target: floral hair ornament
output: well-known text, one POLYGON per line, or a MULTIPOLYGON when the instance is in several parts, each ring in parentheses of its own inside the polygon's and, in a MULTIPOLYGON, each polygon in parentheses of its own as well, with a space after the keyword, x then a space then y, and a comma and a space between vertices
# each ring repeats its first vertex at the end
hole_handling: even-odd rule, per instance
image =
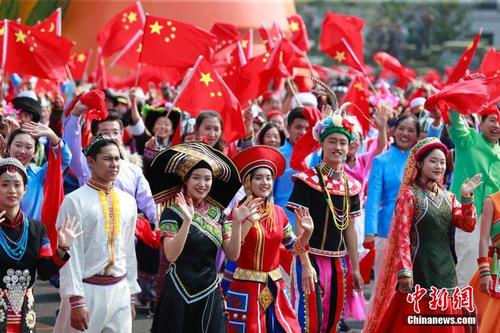
POLYGON ((329 115, 320 121, 317 122, 313 129, 313 138, 320 143, 323 142, 326 137, 333 133, 339 133, 343 134, 348 137, 349 143, 351 143, 356 137, 354 129, 354 125, 346 117, 346 113, 345 109, 349 106, 353 106, 354 104, 347 102, 334 111, 329 115))

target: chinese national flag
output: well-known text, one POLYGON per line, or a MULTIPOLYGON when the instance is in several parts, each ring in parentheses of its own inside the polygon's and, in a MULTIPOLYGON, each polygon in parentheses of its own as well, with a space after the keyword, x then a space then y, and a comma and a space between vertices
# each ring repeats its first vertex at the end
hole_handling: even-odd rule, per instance
POLYGON ((225 68, 220 72, 219 72, 229 88, 233 91, 236 89, 239 77, 240 71, 242 66, 246 64, 246 60, 243 51, 243 49, 240 42, 237 42, 237 45, 232 52, 228 55, 227 64, 225 68))
POLYGON ((398 59, 392 56, 385 52, 378 52, 373 55, 374 61, 378 63, 382 67, 386 70, 393 72, 399 79, 398 86, 404 88, 407 84, 412 82, 416 78, 416 74, 414 70, 406 67, 401 64, 398 59))
POLYGON ((465 75, 468 68, 473 58, 479 42, 481 37, 481 31, 475 35, 473 40, 461 56, 457 62, 451 73, 449 75, 446 84, 454 83, 458 81, 465 75))
POLYGON ((224 128, 223 135, 225 142, 230 142, 240 139, 246 135, 245 127, 239 102, 209 62, 203 58, 190 74, 190 78, 181 91, 175 102, 175 105, 189 113, 193 116, 197 116, 201 112, 205 110, 213 110, 219 112, 222 118, 224 128))
POLYGON ((277 81, 277 79, 290 76, 290 74, 282 61, 281 41, 279 41, 272 50, 248 60, 247 64, 241 67, 240 74, 238 81, 237 87, 234 91, 238 99, 242 105, 246 105, 248 101, 256 98, 268 90, 269 85, 273 79, 277 81))
POLYGON ((102 48, 102 52, 103 56, 107 57, 120 50, 131 40, 138 30, 142 29, 144 25, 144 12, 140 1, 136 1, 136 2, 119 13, 108 22, 100 31, 97 36, 98 45, 102 48))
POLYGON ((495 48, 490 48, 485 55, 480 66, 479 71, 481 73, 488 77, 489 76, 499 76, 500 74, 500 51, 496 51, 495 48))
POLYGON ((61 36, 61 8, 56 9, 52 14, 42 21, 33 26, 33 29, 35 29, 42 32, 46 32, 55 34, 59 36, 61 36))
POLYGON ((369 131, 370 125, 369 118, 370 120, 369 103, 369 93, 366 80, 362 76, 358 75, 350 84, 346 93, 344 97, 343 103, 350 102, 357 106, 349 108, 349 113, 357 117, 364 134, 365 134, 369 131))
POLYGON ((250 29, 247 34, 245 34, 241 40, 242 48, 243 48, 246 59, 249 59, 253 57, 253 29, 250 29))
POLYGON ((270 51, 275 45, 278 40, 282 38, 282 36, 281 31, 277 22, 273 22, 273 24, 269 30, 264 24, 260 26, 258 30, 262 40, 266 48, 266 50, 270 51))
POLYGON ((216 36, 217 40, 215 51, 217 52, 239 41, 240 33, 236 26, 228 23, 224 23, 216 22, 211 28, 210 32, 216 36))
POLYGON ((60 82, 66 79, 65 67, 70 58, 70 54, 73 43, 68 39, 51 34, 38 31, 13 21, 4 20, 0 30, 0 35, 2 39, 7 31, 7 40, 6 47, 2 52, 6 52, 5 57, 5 70, 12 73, 27 74, 46 79, 52 79, 60 82))
POLYGON ((325 17, 322 24, 322 30, 320 38, 320 50, 327 54, 340 63, 354 68, 364 73, 362 66, 364 65, 363 48, 363 38, 362 31, 365 21, 355 16, 343 15, 336 14, 332 12, 328 12, 325 17), (349 44, 352 54, 346 46, 345 43, 349 44))
POLYGON ((303 20, 300 15, 293 15, 286 18, 288 22, 291 35, 290 40, 300 49, 305 52, 309 51, 310 47, 310 44, 306 27, 303 20))
POLYGON ((152 16, 147 16, 142 43, 142 52, 140 58, 140 62, 158 66, 171 67, 182 69, 187 69, 194 63, 200 55, 211 61, 217 38, 213 34, 193 25, 173 20, 152 16))
POLYGON ((86 50, 88 51, 73 53, 71 56, 69 64, 69 68, 72 75, 73 79, 78 81, 82 80, 87 72, 91 57, 92 53, 92 50, 86 50))
POLYGON ((115 58, 113 61, 113 65, 115 62, 122 66, 133 69, 136 69, 139 61, 140 55, 142 51, 142 39, 143 31, 139 30, 133 38, 129 42, 124 48, 115 58))

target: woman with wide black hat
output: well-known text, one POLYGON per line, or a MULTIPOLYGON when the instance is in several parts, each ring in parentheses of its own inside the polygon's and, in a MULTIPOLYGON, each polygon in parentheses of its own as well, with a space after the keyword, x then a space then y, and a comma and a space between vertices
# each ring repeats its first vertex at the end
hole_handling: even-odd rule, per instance
MULTIPOLYGON (((170 266, 167 272, 164 287, 158 303, 151 332, 225 332, 226 326, 222 294, 219 289, 215 261, 218 250, 221 246, 229 260, 236 260, 239 256, 241 237, 241 221, 237 220, 231 224, 227 221, 223 211, 241 185, 238 173, 235 166, 227 156, 204 143, 197 142, 177 145, 159 153, 152 161, 147 172, 155 199, 160 208, 164 208, 159 223, 163 247, 170 266)), ((246 209, 241 214, 243 219, 257 211, 258 200, 247 200, 244 205, 246 209)))

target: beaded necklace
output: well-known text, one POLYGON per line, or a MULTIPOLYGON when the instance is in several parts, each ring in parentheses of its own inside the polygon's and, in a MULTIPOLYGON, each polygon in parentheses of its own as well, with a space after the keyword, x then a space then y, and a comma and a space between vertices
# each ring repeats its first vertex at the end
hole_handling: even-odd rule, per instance
POLYGON ((320 182, 325 195, 328 206, 333 218, 334 224, 340 231, 347 229, 350 221, 350 212, 349 193, 347 176, 343 170, 341 171, 341 175, 343 178, 345 191, 342 209, 338 209, 334 206, 329 192, 326 187, 326 180, 325 176, 321 170, 325 168, 320 169, 320 166, 316 166, 316 170, 319 176, 320 182), (341 213, 337 213, 338 210, 341 213))
POLYGON ((14 241, 7 236, 0 226, 0 245, 6 254, 15 261, 19 261, 23 257, 26 250, 27 245, 28 233, 28 227, 29 227, 27 218, 24 215, 23 222, 23 228, 21 236, 18 241, 14 241))

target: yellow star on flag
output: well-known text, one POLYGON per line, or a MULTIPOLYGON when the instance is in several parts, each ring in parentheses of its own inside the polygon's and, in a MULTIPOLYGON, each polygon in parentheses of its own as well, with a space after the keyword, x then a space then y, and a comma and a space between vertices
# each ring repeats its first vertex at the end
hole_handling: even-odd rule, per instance
POLYGON ((339 62, 341 62, 345 60, 346 60, 345 53, 346 52, 340 51, 336 51, 336 54, 334 58, 335 59, 339 62))
POLYGON ((129 22, 129 23, 133 23, 133 22, 137 21, 137 13, 136 13, 132 11, 128 14, 127 18, 129 22))
POLYGON ((4 34, 4 27, 1 27, 0 30, 0 36, 3 36, 4 34))
POLYGON ((473 46, 474 43, 472 42, 470 42, 467 48, 467 50, 470 50, 473 46))
POLYGON ((199 82, 203 82, 206 86, 209 86, 209 83, 214 81, 211 77, 210 73, 206 73, 206 74, 202 72, 201 75, 201 80, 200 78, 199 82))
POLYGON ((155 33, 160 35, 161 29, 163 29, 163 25, 162 27, 158 22, 159 21, 155 21, 155 23, 151 25, 150 26, 151 31, 150 32, 151 34, 155 33))
POLYGON ((359 89, 357 90, 363 91, 364 89, 363 90, 363 85, 359 82, 357 82, 354 86, 354 88, 359 89))
POLYGON ((142 53, 142 44, 141 42, 136 50, 136 52, 140 53, 141 51, 142 53))
POLYGON ((298 31, 300 30, 298 22, 294 21, 291 21, 289 25, 291 31, 294 32, 298 31))
POLYGON ((85 54, 81 53, 79 55, 78 53, 77 60, 78 62, 83 63, 86 59, 86 58, 85 54))
POLYGON ((16 42, 20 42, 25 43, 26 35, 20 30, 16 33, 15 34, 16 38, 16 42))
POLYGON ((243 40, 241 41, 242 47, 242 48, 246 49, 248 45, 248 40, 243 40))

